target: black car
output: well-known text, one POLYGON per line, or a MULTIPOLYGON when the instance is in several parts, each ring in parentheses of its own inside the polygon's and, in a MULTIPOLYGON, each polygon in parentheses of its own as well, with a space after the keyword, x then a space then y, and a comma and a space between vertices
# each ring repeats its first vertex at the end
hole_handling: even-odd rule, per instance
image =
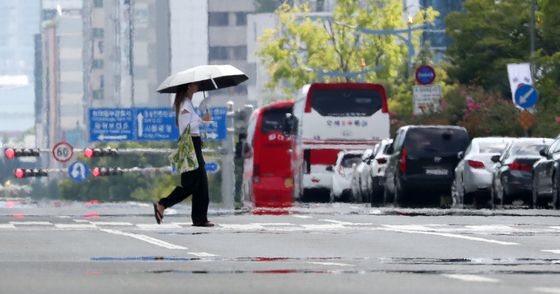
POLYGON ((553 208, 558 209, 560 208, 559 190, 560 176, 560 135, 548 148, 544 148, 539 152, 542 157, 538 161, 534 163, 532 173, 532 207, 538 207, 536 206, 544 207, 551 203, 553 208))
POLYGON ((386 203, 392 199, 396 206, 406 203, 427 203, 440 204, 441 195, 450 195, 451 187, 454 176, 454 169, 459 160, 458 152, 464 152, 469 143, 469 137, 466 129, 462 127, 445 125, 433 126, 405 126, 398 129, 389 151, 390 155, 385 174, 385 182, 384 199, 386 203))
POLYGON ((546 138, 518 138, 509 143, 501 156, 497 155, 491 158, 494 163, 491 190, 491 202, 492 206, 498 205, 511 204, 516 200, 520 200, 527 204, 532 204, 532 174, 533 164, 540 159, 539 151, 551 144, 553 140, 546 138))

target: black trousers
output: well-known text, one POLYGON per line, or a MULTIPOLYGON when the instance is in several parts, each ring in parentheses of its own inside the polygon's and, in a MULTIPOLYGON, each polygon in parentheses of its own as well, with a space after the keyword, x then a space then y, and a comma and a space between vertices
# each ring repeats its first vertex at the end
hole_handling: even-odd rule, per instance
POLYGON ((207 212, 209 204, 208 179, 205 168, 205 163, 202 154, 202 142, 200 137, 192 137, 193 143, 195 149, 197 160, 199 164, 199 168, 195 170, 182 173, 181 176, 181 186, 176 186, 175 188, 167 197, 160 200, 159 204, 167 208, 172 206, 184 200, 192 194, 192 211, 191 216, 193 224, 197 224, 207 222, 207 212))

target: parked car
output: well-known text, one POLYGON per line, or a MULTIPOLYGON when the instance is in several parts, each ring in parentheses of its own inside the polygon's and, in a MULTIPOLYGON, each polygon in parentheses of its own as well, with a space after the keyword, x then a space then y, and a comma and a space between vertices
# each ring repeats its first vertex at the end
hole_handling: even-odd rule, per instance
POLYGON ((355 165, 360 163, 363 151, 342 151, 338 153, 336 163, 333 169, 332 188, 330 195, 331 202, 334 201, 352 201, 351 185, 352 173, 355 165))
POLYGON ((399 128, 389 150, 390 155, 385 174, 384 201, 388 202, 392 199, 395 205, 412 202, 428 202, 442 205, 442 195, 450 196, 452 182, 454 178, 454 169, 459 161, 458 153, 466 150, 469 140, 467 130, 463 127, 444 125, 437 126, 433 125, 427 126, 406 126, 399 128))
POLYGON ((554 140, 546 138, 518 138, 509 143, 501 156, 493 156, 492 161, 494 162, 491 192, 491 204, 493 208, 498 203, 502 208, 504 204, 511 204, 516 200, 521 200, 526 204, 532 204, 532 174, 533 164, 540 159, 540 151, 544 148, 548 147, 554 140))
POLYGON ((354 201, 360 202, 369 201, 369 196, 367 192, 367 185, 369 185, 372 180, 369 180, 370 174, 370 163, 374 156, 376 151, 379 146, 379 142, 371 149, 366 149, 363 154, 361 158, 361 162, 359 164, 355 165, 355 169, 353 170, 351 182, 351 188, 354 201))
POLYGON ((455 177, 452 187, 452 198, 454 206, 461 206, 464 204, 473 204, 477 206, 483 205, 489 203, 490 197, 490 190, 492 182, 492 174, 494 162, 491 161, 492 156, 499 155, 503 152, 506 146, 513 139, 502 137, 482 137, 480 138, 474 138, 464 153, 460 152, 459 155, 460 160, 455 170, 455 177))
POLYGON ((369 178, 371 181, 367 188, 366 194, 369 194, 370 204, 373 206, 379 204, 383 202, 383 195, 385 175, 385 171, 390 155, 388 152, 390 147, 393 140, 391 139, 385 139, 381 141, 378 149, 374 156, 374 159, 370 161, 370 173, 369 178))
POLYGON ((553 208, 558 209, 560 208, 560 189, 559 185, 560 181, 560 135, 549 147, 544 149, 539 152, 542 157, 534 163, 532 174, 532 207, 542 206, 546 206, 550 203, 553 208))

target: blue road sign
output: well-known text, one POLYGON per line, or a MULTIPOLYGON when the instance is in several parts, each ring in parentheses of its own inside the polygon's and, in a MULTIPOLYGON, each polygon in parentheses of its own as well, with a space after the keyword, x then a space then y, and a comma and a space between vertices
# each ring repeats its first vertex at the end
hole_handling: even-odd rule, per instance
POLYGON ((427 65, 422 65, 417 68, 416 73, 416 79, 418 83, 424 85, 431 84, 435 79, 436 75, 435 71, 431 66, 427 65))
MULTIPOLYGON (((202 124, 200 130, 203 137, 205 141, 221 141, 225 140, 227 133, 227 127, 226 123, 227 115, 227 107, 213 107, 208 109, 212 118, 212 122, 202 124)), ((198 109, 196 110, 202 118, 203 115, 202 110, 198 109)))
POLYGON ((205 170, 209 173, 217 173, 220 169, 220 167, 218 163, 216 162, 206 162, 205 165, 205 170))
MULTIPOLYGON (((90 142, 112 142, 135 141, 176 141, 179 137, 179 132, 175 124, 175 112, 170 108, 91 108, 89 110, 90 142)), ((206 123, 201 125, 201 134, 205 135, 205 141, 220 141, 225 139, 227 133, 226 128, 227 107, 215 107, 208 109, 213 119, 212 123, 206 123)), ((203 112, 197 109, 198 112, 201 116, 203 112)))
POLYGON ((68 173, 71 178, 77 182, 80 182, 86 179, 90 174, 89 168, 88 168, 87 164, 84 163, 80 161, 76 161, 70 165, 68 169, 68 173))
POLYGON ((516 91, 515 90, 514 100, 516 104, 523 108, 528 108, 532 107, 537 103, 538 99, 538 93, 536 89, 532 86, 527 84, 523 84, 518 87, 516 91))

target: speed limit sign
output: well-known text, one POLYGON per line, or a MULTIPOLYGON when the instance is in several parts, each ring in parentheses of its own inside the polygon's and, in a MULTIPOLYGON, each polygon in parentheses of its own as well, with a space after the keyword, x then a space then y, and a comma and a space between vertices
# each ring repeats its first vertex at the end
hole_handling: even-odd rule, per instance
POLYGON ((52 152, 53 156, 57 161, 62 162, 66 162, 72 158, 73 154, 73 148, 69 143, 65 142, 59 142, 53 147, 52 152))

